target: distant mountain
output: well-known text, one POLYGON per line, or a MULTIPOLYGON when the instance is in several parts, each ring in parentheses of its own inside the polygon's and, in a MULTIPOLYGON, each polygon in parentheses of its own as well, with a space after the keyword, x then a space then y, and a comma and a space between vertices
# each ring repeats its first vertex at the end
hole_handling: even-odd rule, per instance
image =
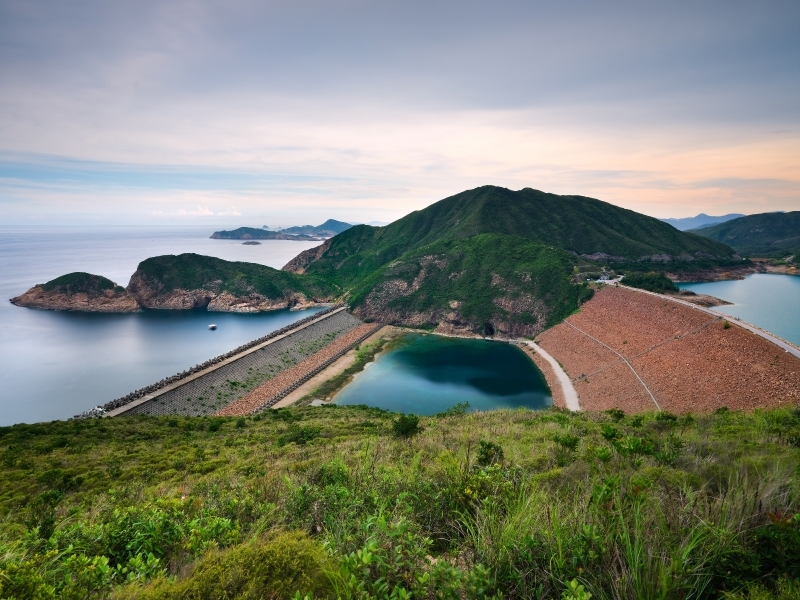
POLYGON ((711 216, 701 213, 694 217, 684 218, 674 218, 660 219, 679 230, 684 231, 724 222, 741 217, 746 215, 734 213, 721 216, 711 216))
POLYGON ((329 219, 319 226, 304 225, 306 226, 296 226, 283 229, 281 233, 286 233, 296 235, 307 235, 327 237, 331 237, 353 227, 352 224, 332 219, 329 219))
POLYGON ((791 254, 800 255, 800 211, 765 213, 745 216, 723 223, 695 230, 692 233, 727 244, 736 250, 739 254, 749 257, 784 257, 791 254))
POLYGON ((306 241, 318 241, 320 238, 309 235, 295 235, 287 233, 283 231, 271 231, 257 228, 247 227, 241 227, 234 230, 226 230, 214 232, 210 239, 250 240, 283 240, 306 241))

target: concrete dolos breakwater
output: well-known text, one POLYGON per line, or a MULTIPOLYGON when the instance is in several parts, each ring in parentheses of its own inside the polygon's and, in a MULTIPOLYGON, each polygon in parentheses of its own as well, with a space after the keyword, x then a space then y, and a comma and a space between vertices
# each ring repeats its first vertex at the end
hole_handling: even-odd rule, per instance
POLYGON ((75 418, 81 418, 128 413, 151 414, 152 401, 158 399, 157 405, 166 405, 152 414, 211 414, 222 407, 226 400, 230 402, 259 385, 282 370, 299 362, 318 351, 344 333, 362 323, 341 307, 335 306, 298 321, 205 362, 98 407, 88 410, 75 418), (167 405, 172 405, 175 399, 181 397, 190 404, 182 410, 176 405, 174 411, 167 410, 167 405), (207 389, 201 389, 204 381, 208 383, 207 389), (134 411, 142 405, 149 406, 134 411), (188 394, 189 389, 195 393, 188 394))

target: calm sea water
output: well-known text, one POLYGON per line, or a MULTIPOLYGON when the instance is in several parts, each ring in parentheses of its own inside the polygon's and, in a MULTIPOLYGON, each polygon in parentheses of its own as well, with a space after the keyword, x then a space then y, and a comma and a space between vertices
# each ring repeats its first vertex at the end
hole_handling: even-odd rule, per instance
POLYGON ((461 402, 469 402, 471 410, 488 410, 500 408, 517 408, 542 409, 552 405, 552 397, 543 376, 533 363, 518 347, 505 343, 477 340, 469 340, 420 334, 409 334, 400 338, 395 345, 382 354, 335 396, 335 402, 344 405, 364 404, 398 412, 429 415, 441 412, 461 402))
POLYGON ((755 325, 799 346, 800 344, 800 276, 769 274, 752 274, 741 280, 700 283, 677 283, 679 288, 714 296, 734 304, 714 308, 714 310, 736 317, 755 325))
POLYGON ((259 246, 244 246, 239 242, 207 239, 211 230, 193 231, 146 231, 70 232, 58 231, 18 232, 0 231, 0 425, 64 419, 202 362, 310 314, 285 310, 254 314, 211 313, 204 311, 145 311, 133 314, 95 314, 46 311, 14 307, 8 299, 55 277, 73 271, 84 271, 105 276, 124 286, 140 261, 151 256, 192 252, 233 260, 255 262, 279 268, 302 250, 312 247, 319 242, 265 241, 259 246), (206 329, 211 322, 218 325, 216 332, 206 329))

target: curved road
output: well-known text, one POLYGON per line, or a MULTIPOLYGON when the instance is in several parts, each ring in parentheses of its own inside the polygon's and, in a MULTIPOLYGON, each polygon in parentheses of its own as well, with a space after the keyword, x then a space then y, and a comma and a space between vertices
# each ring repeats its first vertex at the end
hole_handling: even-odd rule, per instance
POLYGON ((526 340, 518 340, 527 345, 535 352, 541 355, 552 367, 560 383, 564 395, 567 408, 572 411, 579 411, 580 407, 577 393, 573 385, 571 380, 556 360, 544 350, 533 342, 526 340))

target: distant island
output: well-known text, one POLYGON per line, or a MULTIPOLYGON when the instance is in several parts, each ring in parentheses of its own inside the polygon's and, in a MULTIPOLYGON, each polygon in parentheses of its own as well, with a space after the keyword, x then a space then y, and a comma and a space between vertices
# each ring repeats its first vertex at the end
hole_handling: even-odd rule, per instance
POLYGON ((324 237, 326 238, 334 236, 353 227, 352 224, 332 219, 328 220, 317 226, 308 225, 291 227, 280 230, 281 232, 296 235, 307 235, 324 237))
POLYGON ((283 240, 306 241, 317 241, 332 237, 353 227, 352 224, 332 219, 329 219, 319 226, 306 225, 274 230, 265 225, 261 228, 243 227, 233 230, 216 231, 212 234, 211 239, 253 240, 283 240))
POLYGON ((209 238, 214 239, 237 240, 282 240, 305 241, 320 241, 319 237, 308 235, 296 235, 285 233, 282 231, 272 231, 250 227, 241 227, 234 230, 224 230, 214 232, 209 238))

